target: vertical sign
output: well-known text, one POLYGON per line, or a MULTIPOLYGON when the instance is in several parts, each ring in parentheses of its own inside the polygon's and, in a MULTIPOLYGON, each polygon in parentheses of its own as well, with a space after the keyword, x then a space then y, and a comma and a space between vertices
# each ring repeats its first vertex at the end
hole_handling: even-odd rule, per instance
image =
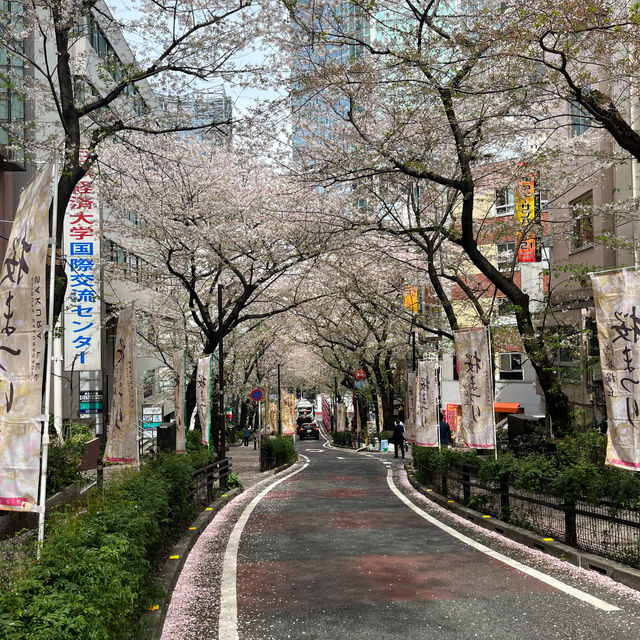
POLYGON ((516 183, 515 196, 516 218, 522 229, 522 233, 518 237, 518 245, 517 262, 536 262, 536 242, 535 235, 528 235, 528 229, 535 220, 536 215, 535 208, 535 183, 533 174, 531 174, 528 180, 521 180, 516 183))
POLYGON ((67 278, 67 289, 64 308, 64 355, 65 369, 79 371, 101 370, 101 313, 101 302, 99 298, 99 275, 100 243, 98 235, 100 225, 98 199, 93 181, 88 174, 75 187, 67 208, 64 223, 64 237, 65 271, 67 278))
POLYGON ((105 455, 105 461, 115 463, 131 463, 137 461, 137 429, 136 410, 137 404, 134 371, 134 309, 132 304, 122 310, 118 320, 114 361, 113 385, 110 420, 105 455))
POLYGON ((490 356, 488 333, 486 327, 454 330, 454 342, 459 371, 459 378, 462 412, 462 417, 458 439, 469 447, 490 449, 495 447, 495 426, 493 390, 492 380, 493 368, 490 356))
POLYGON ((438 447, 438 430, 439 426, 438 413, 438 397, 437 380, 438 364, 437 360, 418 361, 418 412, 419 417, 415 434, 415 444, 420 446, 433 447, 438 447))
POLYGON ((453 432, 456 441, 458 437, 458 404, 446 404, 446 421, 450 426, 453 432))
POLYGON ((186 366, 185 349, 175 352, 173 360, 174 378, 175 417, 176 423, 176 451, 179 453, 185 453, 186 433, 186 422, 185 418, 186 406, 186 397, 185 399, 186 385, 185 381, 186 375, 186 366))
POLYGON ((0 275, 0 510, 32 511, 37 508, 38 496, 42 420, 47 418, 42 415, 42 386, 44 351, 44 334, 46 330, 46 289, 45 276, 49 229, 50 187, 54 164, 50 161, 24 190, 19 201, 0 275))
POLYGON ((404 294, 404 305, 407 310, 412 313, 417 313, 419 308, 418 299, 418 289, 414 286, 409 285, 405 287, 404 294))
POLYGON ((606 456, 606 463, 612 466, 633 470, 640 470, 640 281, 639 272, 623 269, 618 271, 602 274, 591 274, 593 288, 603 381, 605 393, 608 424, 608 440, 606 456))
POLYGON ((212 360, 211 356, 206 356, 199 359, 197 367, 196 390, 197 410, 202 433, 201 443, 210 446, 211 410, 211 380, 212 360))

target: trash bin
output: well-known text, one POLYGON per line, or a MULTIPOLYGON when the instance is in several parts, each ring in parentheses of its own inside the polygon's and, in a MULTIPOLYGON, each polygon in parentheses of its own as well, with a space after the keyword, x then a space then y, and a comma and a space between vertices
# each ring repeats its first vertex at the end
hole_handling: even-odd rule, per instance
POLYGON ((170 423, 162 423, 157 428, 157 445, 158 451, 169 452, 174 452, 176 449, 176 425, 175 421, 170 423))

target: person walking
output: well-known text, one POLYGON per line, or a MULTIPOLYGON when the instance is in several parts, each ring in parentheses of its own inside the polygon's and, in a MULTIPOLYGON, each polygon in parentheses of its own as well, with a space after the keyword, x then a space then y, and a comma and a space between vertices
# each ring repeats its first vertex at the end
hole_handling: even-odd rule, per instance
POLYGON ((445 420, 443 416, 439 423, 440 439, 440 443, 441 447, 451 447, 452 442, 451 433, 451 429, 449 423, 445 420))
POLYGON ((402 458, 405 458, 405 448, 404 443, 405 439, 404 432, 404 425, 400 420, 396 420, 393 427, 394 455, 395 458, 398 458, 398 451, 400 450, 402 458))
POLYGON ((243 430, 244 446, 248 446, 249 442, 249 438, 251 433, 249 427, 245 426, 243 430))

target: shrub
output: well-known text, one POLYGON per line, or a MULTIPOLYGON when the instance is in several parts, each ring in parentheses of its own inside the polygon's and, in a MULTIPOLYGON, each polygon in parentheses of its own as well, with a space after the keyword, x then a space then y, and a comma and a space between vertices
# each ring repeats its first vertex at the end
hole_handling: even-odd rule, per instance
POLYGON ((69 433, 64 441, 60 441, 54 432, 49 434, 51 438, 48 453, 47 478, 47 496, 53 495, 69 485, 82 480, 82 477, 78 470, 78 466, 85 452, 85 443, 95 437, 91 428, 82 424, 72 424, 69 433))
POLYGON ((350 431, 343 431, 341 432, 334 432, 332 435, 332 441, 334 445, 341 446, 346 446, 351 447, 353 444, 353 433, 350 431))
POLYGON ((291 436, 276 436, 262 439, 262 454, 266 462, 266 468, 273 468, 288 464, 297 460, 297 455, 295 451, 293 439, 291 436))
POLYGON ((131 622, 144 608, 154 564, 193 516, 195 508, 188 498, 196 459, 191 455, 162 455, 138 472, 132 472, 103 493, 96 490, 89 493, 86 505, 74 512, 54 515, 39 559, 30 570, 0 595, 0 637, 15 640, 118 640, 135 636, 131 622))

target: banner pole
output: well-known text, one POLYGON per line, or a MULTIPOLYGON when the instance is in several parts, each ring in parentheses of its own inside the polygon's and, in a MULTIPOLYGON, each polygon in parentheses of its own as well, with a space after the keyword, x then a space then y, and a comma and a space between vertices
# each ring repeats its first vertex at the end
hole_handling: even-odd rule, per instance
POLYGON ((44 538, 46 502, 46 488, 49 441, 49 431, 48 426, 51 395, 51 380, 53 360, 53 323, 55 280, 56 245, 58 206, 59 157, 57 149, 53 154, 54 169, 53 174, 54 175, 50 249, 50 271, 47 340, 47 352, 48 366, 46 367, 47 375, 45 386, 44 413, 42 423, 42 441, 41 474, 39 501, 38 538, 37 555, 39 559, 44 538))

